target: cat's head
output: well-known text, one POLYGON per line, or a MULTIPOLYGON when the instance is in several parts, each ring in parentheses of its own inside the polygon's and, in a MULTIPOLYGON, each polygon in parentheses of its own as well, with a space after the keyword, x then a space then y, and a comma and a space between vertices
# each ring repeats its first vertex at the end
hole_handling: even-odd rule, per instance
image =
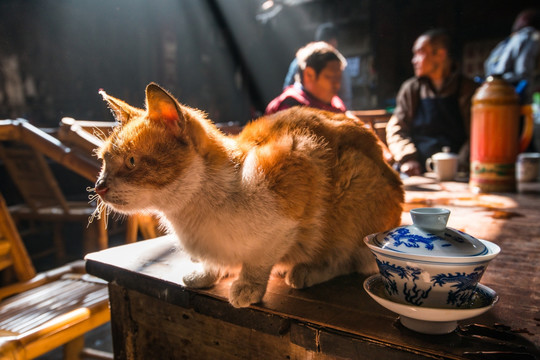
POLYGON ((152 82, 146 89, 146 109, 135 108, 120 100, 108 95, 103 91, 99 91, 112 111, 118 123, 109 137, 97 151, 97 155, 102 161, 102 168, 94 190, 105 205, 119 212, 128 214, 144 210, 159 210, 174 196, 183 195, 186 200, 195 190, 198 185, 198 175, 201 170, 202 154, 205 150, 205 141, 204 130, 199 120, 203 115, 198 111, 181 105, 167 92, 152 82))

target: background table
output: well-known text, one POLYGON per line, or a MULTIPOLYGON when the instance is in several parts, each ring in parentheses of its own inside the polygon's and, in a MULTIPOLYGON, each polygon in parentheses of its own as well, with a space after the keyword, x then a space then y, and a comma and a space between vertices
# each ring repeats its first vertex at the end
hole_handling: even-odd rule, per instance
POLYGON ((421 335, 401 326, 397 315, 381 307, 366 294, 362 287, 363 277, 356 274, 340 277, 308 289, 296 290, 290 288, 279 278, 272 278, 262 303, 243 309, 234 309, 226 300, 231 278, 208 290, 188 290, 181 285, 182 275, 192 270, 194 266, 175 239, 168 236, 104 250, 87 256, 87 272, 109 281, 114 349, 116 359, 244 359, 334 359, 338 358, 395 359, 534 359, 539 357, 540 335, 540 198, 537 184, 531 187, 528 194, 471 194, 466 183, 454 182, 439 183, 427 176, 405 179, 406 202, 402 220, 403 224, 412 223, 408 211, 415 207, 435 206, 448 208, 452 211, 448 225, 478 237, 496 242, 503 250, 488 268, 481 282, 497 291, 500 297, 498 304, 481 316, 461 322, 457 330, 447 335, 421 335))

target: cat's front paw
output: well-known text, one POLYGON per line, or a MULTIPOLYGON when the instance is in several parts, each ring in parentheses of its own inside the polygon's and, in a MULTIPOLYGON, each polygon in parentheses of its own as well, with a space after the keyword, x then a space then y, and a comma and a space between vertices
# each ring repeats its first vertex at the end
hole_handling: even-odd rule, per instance
POLYGON ((217 274, 213 272, 199 271, 193 271, 192 273, 188 274, 183 277, 183 281, 186 287, 195 288, 207 288, 213 286, 217 282, 218 278, 217 274))
POLYGON ((241 280, 236 280, 231 286, 229 294, 229 301, 235 308, 247 307, 252 304, 257 303, 261 301, 266 291, 266 284, 256 284, 248 282, 241 280))

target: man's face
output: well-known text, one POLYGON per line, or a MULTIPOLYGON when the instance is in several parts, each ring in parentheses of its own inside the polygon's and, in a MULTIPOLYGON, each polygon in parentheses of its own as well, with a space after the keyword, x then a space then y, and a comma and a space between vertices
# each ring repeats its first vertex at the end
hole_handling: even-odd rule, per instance
POLYGON ((338 92, 341 86, 342 73, 341 64, 338 60, 328 62, 324 69, 317 76, 313 68, 308 67, 305 69, 304 86, 307 91, 323 102, 330 103, 332 99, 338 92))
POLYGON ((432 77, 441 71, 444 59, 444 54, 442 54, 442 49, 435 50, 426 36, 420 36, 415 42, 412 50, 413 52, 413 56, 411 61, 415 72, 415 76, 420 77, 425 76, 432 77))

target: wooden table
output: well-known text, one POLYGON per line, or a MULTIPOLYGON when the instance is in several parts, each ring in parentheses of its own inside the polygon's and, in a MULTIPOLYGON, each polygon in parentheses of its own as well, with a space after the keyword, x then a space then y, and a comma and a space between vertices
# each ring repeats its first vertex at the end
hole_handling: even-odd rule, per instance
POLYGON ((481 282, 498 292, 500 300, 490 311, 476 318, 461 321, 457 330, 447 335, 422 335, 403 327, 395 314, 380 306, 368 296, 361 286, 365 278, 355 274, 341 277, 302 291, 291 289, 279 278, 272 278, 262 303, 243 309, 235 309, 225 301, 231 280, 227 280, 208 290, 187 290, 181 284, 182 275, 195 266, 182 251, 177 241, 168 236, 104 250, 87 256, 87 272, 109 281, 115 359, 337 359, 342 358, 367 359, 540 359, 540 184, 534 184, 527 194, 471 194, 466 183, 452 182, 439 183, 428 177, 416 177, 405 180, 406 204, 402 219, 403 224, 411 224, 408 211, 415 207, 435 206, 449 208, 452 212, 449 225, 481 238, 496 242, 502 249, 501 254, 491 262, 481 282))

